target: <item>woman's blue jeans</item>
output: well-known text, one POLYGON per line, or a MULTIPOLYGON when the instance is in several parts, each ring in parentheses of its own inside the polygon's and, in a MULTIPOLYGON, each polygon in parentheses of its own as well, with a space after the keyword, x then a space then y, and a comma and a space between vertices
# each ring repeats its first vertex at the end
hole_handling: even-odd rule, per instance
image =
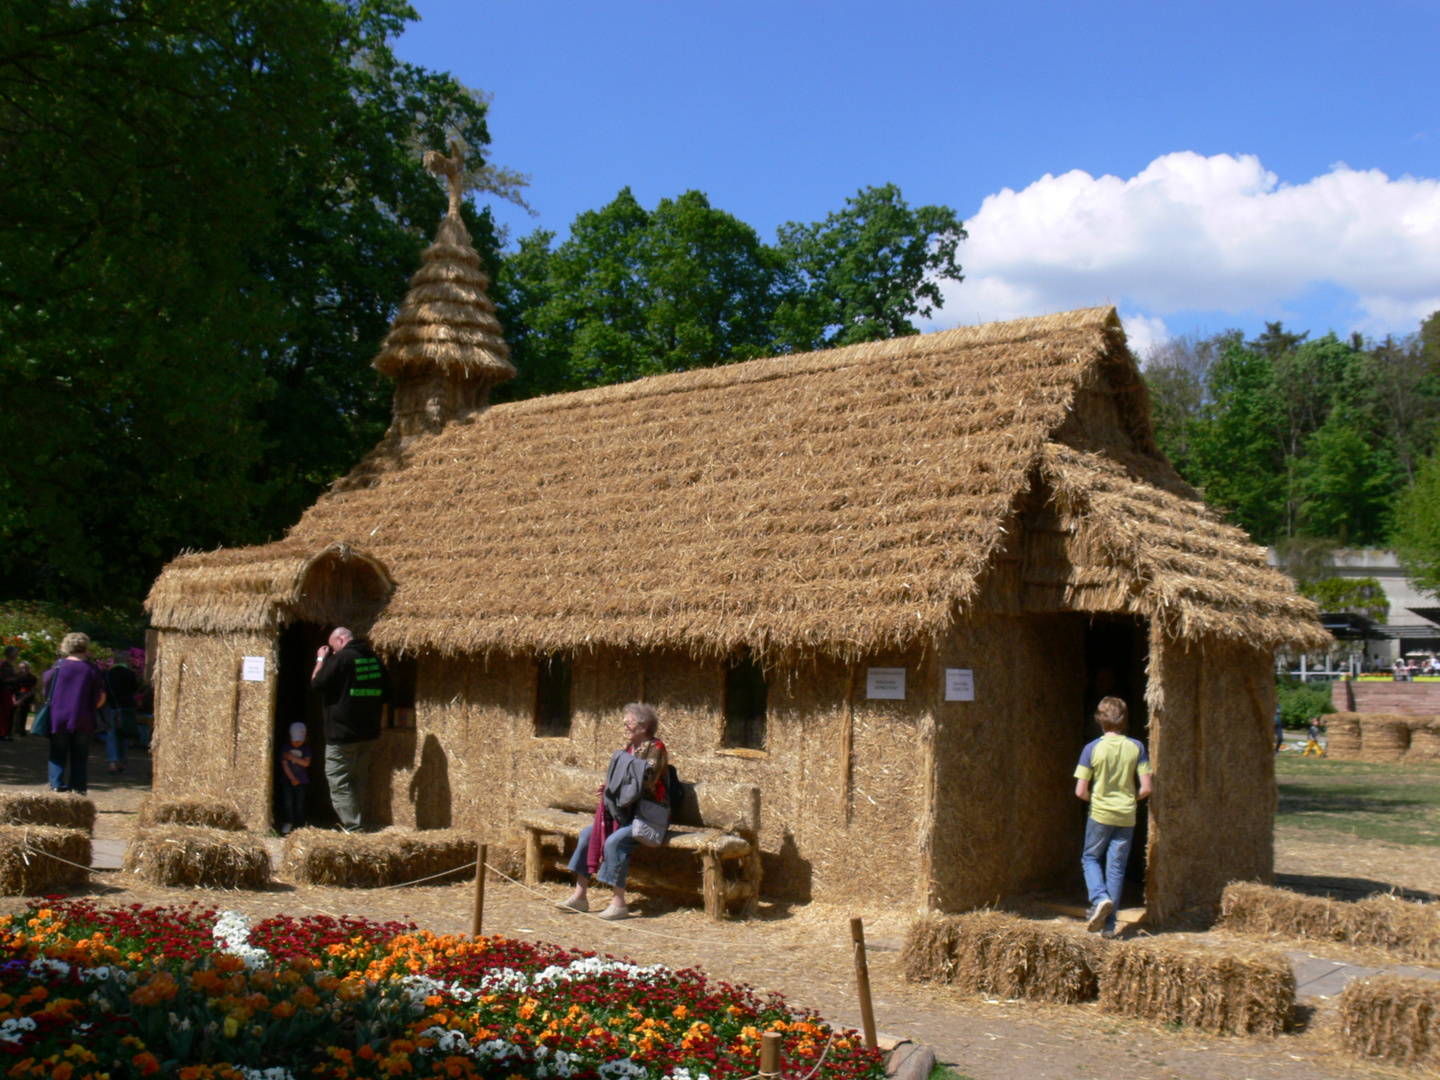
MULTIPOLYGON (((632 827, 627 825, 618 829, 607 838, 604 845, 602 861, 595 875, 596 879, 614 888, 625 888, 631 854, 640 842, 632 836, 632 827)), ((588 875, 588 848, 594 824, 584 827, 579 836, 575 852, 569 864, 569 870, 578 875, 588 875)))
POLYGON ((52 790, 70 790, 80 794, 88 793, 88 759, 90 735, 65 732, 52 732, 49 736, 49 761, 48 768, 49 784, 52 790), (64 783, 67 766, 69 772, 68 785, 64 783))
MULTIPOLYGON (((1091 906, 1108 897, 1118 912, 1134 831, 1134 826, 1117 826, 1098 823, 1092 818, 1087 818, 1082 861, 1082 866, 1091 906)), ((1113 912, 1106 920, 1105 928, 1113 931, 1117 922, 1113 912)))

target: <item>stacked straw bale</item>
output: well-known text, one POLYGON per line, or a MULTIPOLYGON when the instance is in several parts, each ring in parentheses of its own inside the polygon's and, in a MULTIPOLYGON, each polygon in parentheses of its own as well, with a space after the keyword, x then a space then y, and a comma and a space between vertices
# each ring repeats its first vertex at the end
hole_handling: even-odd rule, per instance
POLYGON ((141 804, 138 815, 138 823, 141 828, 169 825, 201 827, 236 832, 245 831, 246 824, 236 804, 224 801, 192 799, 159 800, 148 796, 141 804))
POLYGON ((45 792, 0 796, 0 825, 36 825, 67 829, 77 829, 92 835, 97 811, 93 801, 77 795, 45 792))
POLYGON ((298 883, 359 888, 385 887, 432 879, 432 884, 473 878, 477 849, 475 836, 453 830, 429 830, 418 832, 391 830, 377 834, 347 834, 306 827, 288 834, 284 847, 280 873, 298 883))
POLYGON ((40 825, 2 825, 0 829, 0 895, 42 894, 63 886, 86 881, 91 860, 91 842, 89 834, 82 830, 40 825))
POLYGON ((1399 761, 1405 757, 1410 745, 1410 718, 1401 714, 1361 714, 1361 748, 1359 760, 1374 762, 1388 762, 1399 761))
POLYGON ((1003 913, 988 911, 955 916, 928 914, 915 921, 908 930, 902 953, 903 970, 908 981, 932 981, 953 985, 965 991, 996 996, 1003 999, 1025 999, 1070 1004, 1094 999, 1097 992, 1097 953, 1086 939, 1003 913))
POLYGON ((1251 883, 1231 883, 1222 896, 1220 925, 1232 932, 1269 939, 1288 938, 1345 942, 1353 945, 1381 948, 1404 958, 1425 961, 1440 960, 1440 908, 1385 895, 1373 896, 1357 902, 1337 901, 1251 883))
POLYGON ((1326 718, 1327 743, 1326 750, 1327 757, 1339 759, 1358 759, 1362 750, 1362 731, 1360 714, 1347 712, 1338 712, 1326 718))
POLYGON ((126 850, 123 868, 149 882, 165 886, 244 889, 265 889, 270 881, 272 868, 268 852, 260 839, 251 835, 227 830, 179 825, 162 825, 138 831, 126 850))
POLYGON ((1155 940, 1110 948, 1099 979, 1100 1007, 1106 1012, 1197 1029, 1216 1034, 1276 1035, 1290 1028, 1296 985, 1289 961, 1282 953, 1266 950, 1234 951, 1155 940))
POLYGON ((1398 1065, 1440 1070, 1440 982, 1384 975, 1354 981, 1343 990, 1337 1001, 1342 1045, 1353 1054, 1398 1065))
POLYGON ((1412 717, 1410 723, 1410 746, 1405 760, 1427 761, 1440 759, 1440 718, 1429 716, 1425 717, 1412 717))

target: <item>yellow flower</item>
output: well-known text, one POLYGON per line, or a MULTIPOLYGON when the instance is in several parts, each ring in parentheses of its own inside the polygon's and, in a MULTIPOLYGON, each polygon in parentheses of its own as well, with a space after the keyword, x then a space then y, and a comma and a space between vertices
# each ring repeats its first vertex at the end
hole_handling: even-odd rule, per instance
POLYGON ((225 1037, 230 1038, 235 1038, 239 1031, 241 1022, 241 1018, 234 1014, 227 1016, 224 1022, 223 1029, 225 1037))

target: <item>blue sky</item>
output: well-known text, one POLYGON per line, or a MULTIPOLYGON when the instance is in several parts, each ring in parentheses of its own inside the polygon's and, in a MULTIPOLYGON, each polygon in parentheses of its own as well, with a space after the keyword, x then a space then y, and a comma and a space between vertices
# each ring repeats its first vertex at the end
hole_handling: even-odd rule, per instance
POLYGON ((532 176, 533 220, 511 206, 496 209, 515 234, 543 225, 562 234, 577 213, 600 206, 628 184, 645 206, 695 187, 771 239, 779 223, 820 219, 863 185, 896 182, 911 203, 946 202, 965 218, 972 235, 959 254, 969 280, 948 290, 936 327, 1107 302, 1118 304, 1137 346, 1170 335, 1238 327, 1254 332, 1269 318, 1314 331, 1410 332, 1440 299, 1440 1, 1206 4, 494 3, 471 0, 417 0, 422 18, 400 39, 399 54, 492 93, 492 158, 532 176))

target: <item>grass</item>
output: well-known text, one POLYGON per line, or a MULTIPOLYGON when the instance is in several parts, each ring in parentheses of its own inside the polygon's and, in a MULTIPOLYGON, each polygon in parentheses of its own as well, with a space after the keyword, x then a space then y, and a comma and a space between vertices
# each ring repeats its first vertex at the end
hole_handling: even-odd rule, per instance
POLYGON ((1276 762, 1279 801, 1276 824, 1400 844, 1440 847, 1440 764, 1365 763, 1280 755, 1276 762))
POLYGON ((968 1075, 959 1072, 937 1061, 931 1071, 927 1080, 973 1080, 968 1075))

